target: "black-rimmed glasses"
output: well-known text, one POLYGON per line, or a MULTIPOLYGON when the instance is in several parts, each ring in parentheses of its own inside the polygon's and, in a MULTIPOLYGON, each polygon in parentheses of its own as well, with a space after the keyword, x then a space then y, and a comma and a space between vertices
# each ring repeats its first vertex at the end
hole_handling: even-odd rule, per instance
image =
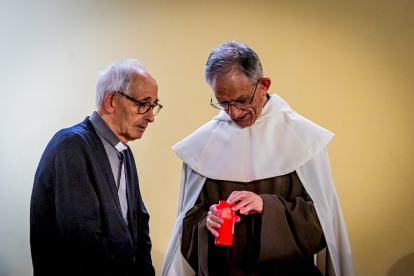
POLYGON ((261 79, 261 78, 257 81, 254 92, 250 100, 251 101, 236 101, 220 102, 214 103, 212 102, 212 98, 213 90, 211 91, 211 95, 210 104, 211 106, 217 109, 224 110, 228 110, 232 104, 235 108, 240 109, 248 109, 251 105, 254 99, 255 93, 257 89, 257 87, 261 79))
POLYGON ((127 95, 122 92, 116 91, 113 92, 121 95, 138 105, 138 113, 142 115, 150 111, 150 109, 153 109, 153 114, 154 116, 157 115, 162 108, 163 106, 160 104, 156 103, 152 105, 150 103, 146 102, 141 102, 127 95))

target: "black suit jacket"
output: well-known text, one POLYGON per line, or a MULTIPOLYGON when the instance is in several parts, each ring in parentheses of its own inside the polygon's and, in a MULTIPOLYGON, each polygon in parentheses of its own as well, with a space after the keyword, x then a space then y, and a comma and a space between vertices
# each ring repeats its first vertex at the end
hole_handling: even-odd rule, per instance
POLYGON ((30 238, 34 275, 155 275, 150 253, 151 245, 149 234, 149 215, 145 207, 140 193, 138 177, 133 156, 129 146, 126 151, 125 164, 128 206, 128 226, 123 219, 116 186, 105 148, 91 123, 87 117, 83 122, 70 128, 59 131, 49 143, 42 157, 36 173, 32 194, 30 216, 30 238))

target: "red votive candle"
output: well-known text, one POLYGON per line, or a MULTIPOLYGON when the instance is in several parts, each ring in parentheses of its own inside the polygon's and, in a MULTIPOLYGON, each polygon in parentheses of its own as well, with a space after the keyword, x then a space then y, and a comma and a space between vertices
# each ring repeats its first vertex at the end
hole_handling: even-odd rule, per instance
POLYGON ((230 205, 226 201, 220 200, 217 209, 221 214, 221 218, 224 222, 218 230, 219 235, 215 240, 215 245, 222 245, 231 246, 233 243, 234 226, 235 220, 235 211, 232 211, 231 208, 234 207, 234 203, 230 205))

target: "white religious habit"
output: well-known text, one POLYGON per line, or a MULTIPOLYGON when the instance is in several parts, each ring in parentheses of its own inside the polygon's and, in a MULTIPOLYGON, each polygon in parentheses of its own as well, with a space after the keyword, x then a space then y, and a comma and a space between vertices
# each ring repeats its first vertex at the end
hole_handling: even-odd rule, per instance
POLYGON ((237 126, 223 110, 210 121, 173 147, 175 152, 183 162, 183 168, 178 207, 177 218, 165 259, 161 276, 174 276, 195 275, 195 273, 183 257, 180 250, 183 219, 187 211, 193 207, 207 178, 231 181, 246 182, 280 176, 296 171, 305 189, 313 200, 318 217, 323 230, 329 253, 327 257, 326 265, 332 269, 326 269, 326 275, 347 276, 355 275, 348 236, 338 197, 332 177, 326 146, 332 138, 334 134, 299 115, 280 97, 274 93, 265 106, 261 115, 252 126, 244 128, 237 126))

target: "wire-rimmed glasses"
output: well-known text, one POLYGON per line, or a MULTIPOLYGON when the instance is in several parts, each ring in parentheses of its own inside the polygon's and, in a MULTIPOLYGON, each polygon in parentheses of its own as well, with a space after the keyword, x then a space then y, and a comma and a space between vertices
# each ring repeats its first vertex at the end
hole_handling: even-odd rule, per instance
POLYGON ((251 105, 253 101, 255 94, 258 85, 261 80, 261 78, 257 81, 254 92, 250 100, 251 101, 233 101, 219 102, 213 103, 212 98, 213 90, 211 91, 211 95, 210 104, 211 106, 217 109, 224 110, 228 110, 232 104, 235 108, 240 109, 248 109, 251 105))
POLYGON ((156 103, 152 105, 150 103, 146 102, 141 102, 127 95, 122 92, 118 91, 115 91, 113 92, 121 95, 138 105, 138 113, 142 115, 150 111, 151 107, 153 110, 153 114, 154 116, 157 115, 162 108, 164 106, 160 105, 162 104, 156 103))

